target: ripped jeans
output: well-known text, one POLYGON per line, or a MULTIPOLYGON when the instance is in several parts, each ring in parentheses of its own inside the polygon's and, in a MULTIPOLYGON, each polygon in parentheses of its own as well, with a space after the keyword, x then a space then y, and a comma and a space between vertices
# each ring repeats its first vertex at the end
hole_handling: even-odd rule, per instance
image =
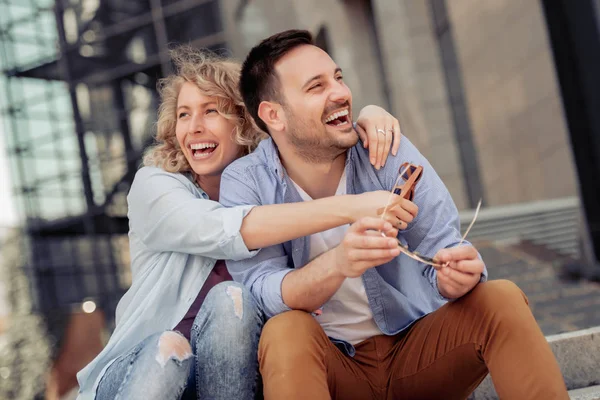
POLYGON ((120 399, 126 400, 145 399, 226 399, 247 400, 254 399, 258 378, 257 349, 261 330, 264 322, 262 314, 249 291, 238 283, 227 281, 219 284, 212 288, 202 304, 191 330, 191 345, 179 332, 167 331, 151 335, 111 364, 100 381, 96 395, 97 400, 120 399))

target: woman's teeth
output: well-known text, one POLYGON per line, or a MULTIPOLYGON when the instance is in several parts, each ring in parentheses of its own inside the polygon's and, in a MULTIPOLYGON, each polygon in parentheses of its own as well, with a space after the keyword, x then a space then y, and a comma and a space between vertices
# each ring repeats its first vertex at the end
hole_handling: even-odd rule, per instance
POLYGON ((196 144, 191 144, 190 146, 192 150, 197 150, 209 148, 214 148, 218 145, 215 143, 194 143, 196 144))
POLYGON ((200 159, 208 157, 212 154, 217 146, 217 144, 215 143, 196 143, 190 145, 191 151, 192 149, 192 154, 194 158, 200 159))

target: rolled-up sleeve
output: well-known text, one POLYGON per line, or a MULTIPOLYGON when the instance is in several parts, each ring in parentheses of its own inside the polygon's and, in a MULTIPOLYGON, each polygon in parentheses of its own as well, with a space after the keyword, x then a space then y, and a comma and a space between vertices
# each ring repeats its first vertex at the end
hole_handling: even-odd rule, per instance
POLYGON ((288 267, 288 256, 282 253, 283 249, 281 245, 277 245, 262 249, 259 254, 250 259, 241 261, 229 260, 226 263, 229 271, 234 280, 239 282, 249 288, 265 314, 269 318, 291 309, 283 302, 281 287, 283 280, 287 274, 294 269, 288 267))
MULTIPOLYGON (((284 277, 293 270, 289 263, 289 258, 285 251, 284 246, 280 244, 261 249, 254 257, 246 260, 230 260, 226 262, 228 269, 234 280, 240 282, 249 288, 265 314, 268 318, 291 309, 283 302, 281 287, 284 277)), ((230 207, 251 204, 262 204, 256 182, 252 179, 250 174, 230 166, 222 173, 221 182, 220 201, 225 206, 230 207)))
POLYGON ((169 251, 200 255, 217 259, 241 259, 253 256, 256 252, 247 249, 240 232, 243 219, 252 209, 253 205, 230 208, 226 208, 217 202, 197 197, 194 193, 194 185, 181 175, 169 173, 158 168, 144 167, 137 172, 128 196, 128 215, 130 226, 130 231, 138 236, 143 244, 153 251, 169 251))

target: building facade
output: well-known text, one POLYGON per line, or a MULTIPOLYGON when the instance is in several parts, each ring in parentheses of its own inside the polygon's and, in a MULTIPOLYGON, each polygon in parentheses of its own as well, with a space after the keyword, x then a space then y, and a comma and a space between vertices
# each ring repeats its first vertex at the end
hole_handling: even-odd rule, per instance
MULTIPOLYGON (((91 302, 102 311, 110 332, 116 303, 130 284, 126 195, 145 148, 152 142, 158 97, 156 89, 158 80, 170 72, 169 47, 180 42, 211 49, 242 60, 250 48, 268 35, 290 28, 308 29, 344 70, 345 79, 353 93, 355 111, 368 104, 380 104, 401 120, 402 131, 430 161, 447 186, 460 210, 470 210, 482 199, 486 208, 557 199, 578 197, 579 186, 543 2, 511 0, 131 0, 31 0, 27 2, 0 0, 0 119, 3 124, 15 205, 19 212, 19 248, 9 267, 22 269, 30 282, 31 310, 44 318, 48 330, 60 344, 65 331, 88 323, 78 317, 91 302)), ((58 394, 68 389, 67 384, 54 386, 58 394)))
POLYGON ((277 1, 259 0, 246 2, 223 0, 222 6, 229 43, 235 56, 242 59, 247 51, 263 37, 291 27, 307 29, 324 40, 327 49, 344 71, 345 78, 353 93, 355 108, 371 103, 388 107, 401 121, 402 131, 429 159, 448 187, 460 209, 472 208, 481 197, 487 207, 573 196, 577 196, 577 180, 541 1, 476 1, 348 0, 277 1))

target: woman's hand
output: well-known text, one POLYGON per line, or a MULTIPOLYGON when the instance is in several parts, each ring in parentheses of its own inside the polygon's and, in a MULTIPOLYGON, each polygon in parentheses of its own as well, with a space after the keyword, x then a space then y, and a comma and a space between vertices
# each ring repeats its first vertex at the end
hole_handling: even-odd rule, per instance
POLYGON ((401 230, 406 229, 408 224, 417 216, 418 208, 413 202, 402 198, 387 191, 377 191, 367 192, 362 194, 350 196, 351 208, 352 212, 351 217, 353 223, 364 217, 376 217, 380 218, 385 208, 384 219, 392 224, 393 228, 401 230))
POLYGON ((370 162, 378 171, 385 163, 390 151, 390 145, 393 143, 391 150, 392 155, 396 155, 400 145, 401 132, 398 120, 382 108, 374 105, 368 105, 361 110, 358 117, 356 129, 365 148, 369 148, 370 162))

